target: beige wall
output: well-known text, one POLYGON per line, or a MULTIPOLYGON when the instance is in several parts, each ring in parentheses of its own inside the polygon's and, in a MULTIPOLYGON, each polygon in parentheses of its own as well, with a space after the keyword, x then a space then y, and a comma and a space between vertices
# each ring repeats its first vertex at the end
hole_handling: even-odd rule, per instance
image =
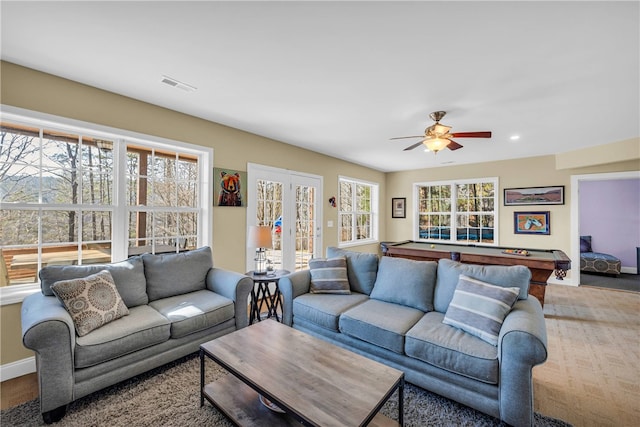
MULTIPOLYGON (((337 195, 338 174, 380 183, 380 208, 384 214, 386 195, 384 173, 211 122, 159 107, 2 61, 0 73, 2 79, 0 100, 2 104, 141 133, 148 134, 214 148, 214 166, 247 171, 247 163, 255 163, 323 176, 323 246, 337 245, 337 227, 327 228, 326 223, 330 220, 337 224, 337 209, 328 206, 328 198, 337 195)), ((222 207, 213 207, 213 249, 215 265, 241 272, 245 272, 246 230, 246 209, 222 207)), ((28 357, 32 354, 22 347, 19 316, 20 304, 1 306, 0 313, 2 324, 0 343, 0 365, 28 357)), ((359 250, 376 251, 376 244, 355 248, 359 250)))
MULTIPOLYGON (((553 185, 565 185, 566 204, 562 206, 535 207, 535 210, 551 210, 551 236, 514 236, 512 228, 514 207, 500 207, 500 244, 504 246, 539 248, 557 248, 569 253, 570 239, 570 175, 640 170, 640 163, 637 159, 602 165, 602 159, 588 151, 576 153, 580 160, 580 167, 569 168, 556 170, 556 156, 550 156, 384 174, 380 172, 190 116, 172 111, 8 63, 2 62, 0 66, 1 85, 0 102, 3 104, 113 127, 187 142, 214 148, 214 166, 244 170, 249 162, 304 172, 322 176, 324 181, 324 241, 324 247, 337 244, 337 228, 326 228, 327 221, 337 222, 337 210, 328 206, 327 199, 337 194, 337 176, 342 175, 381 183, 380 206, 381 219, 380 240, 394 241, 411 239, 413 222, 411 214, 413 208, 412 187, 413 182, 498 176, 501 188, 553 185), (391 219, 389 211, 392 197, 407 197, 407 219, 391 219)), ((246 214, 244 209, 215 207, 213 214, 213 242, 214 262, 218 266, 238 271, 245 270, 245 246, 246 214)), ((0 365, 30 357, 31 352, 22 347, 19 315, 20 303, 1 307, 0 365)), ((352 248, 360 251, 377 252, 377 244, 352 248)), ((623 144, 639 144, 640 140, 636 139, 623 144)))

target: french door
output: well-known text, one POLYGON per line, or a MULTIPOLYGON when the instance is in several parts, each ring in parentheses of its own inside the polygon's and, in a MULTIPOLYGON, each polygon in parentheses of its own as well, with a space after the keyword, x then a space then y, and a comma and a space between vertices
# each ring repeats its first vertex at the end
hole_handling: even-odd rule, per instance
MULTIPOLYGON (((318 176, 255 164, 248 164, 248 180, 247 226, 258 225, 271 227, 273 247, 267 250, 267 259, 274 268, 295 271, 307 268, 309 258, 321 256, 322 240, 322 204, 320 200, 322 193, 322 177, 318 176)), ((247 248, 247 270, 254 270, 255 248, 247 248)))

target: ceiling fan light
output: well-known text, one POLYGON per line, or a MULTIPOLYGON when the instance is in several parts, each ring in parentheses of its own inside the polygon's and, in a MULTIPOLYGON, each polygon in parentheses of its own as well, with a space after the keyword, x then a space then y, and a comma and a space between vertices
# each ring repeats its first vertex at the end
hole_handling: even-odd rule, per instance
POLYGON ((424 145, 426 146, 429 151, 433 151, 435 153, 445 148, 450 142, 448 139, 436 138, 432 138, 434 139, 430 139, 423 141, 424 145))

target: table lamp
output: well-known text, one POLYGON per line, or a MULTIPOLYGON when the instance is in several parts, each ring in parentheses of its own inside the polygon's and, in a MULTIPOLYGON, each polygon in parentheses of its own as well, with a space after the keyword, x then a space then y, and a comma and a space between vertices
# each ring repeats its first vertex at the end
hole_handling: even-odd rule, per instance
POLYGON ((266 252, 266 248, 272 248, 271 228, 267 226, 250 226, 248 234, 248 247, 253 247, 256 249, 255 266, 254 275, 263 275, 267 274, 266 263, 267 265, 266 252))

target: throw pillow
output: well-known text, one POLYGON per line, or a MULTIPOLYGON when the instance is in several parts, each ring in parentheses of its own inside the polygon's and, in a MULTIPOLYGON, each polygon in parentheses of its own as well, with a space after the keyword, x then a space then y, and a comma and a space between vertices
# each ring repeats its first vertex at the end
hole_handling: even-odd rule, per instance
POLYGON ((446 312, 443 323, 456 327, 481 339, 497 347, 499 333, 503 322, 518 297, 519 287, 506 287, 496 286, 461 274, 452 300, 446 312))
POLYGON ((116 288, 112 275, 109 271, 105 270, 83 278, 58 281, 51 286, 52 291, 61 302, 72 318, 78 336, 83 336, 96 329, 112 321, 129 314, 128 310, 116 288))
POLYGON ((590 236, 580 236, 580 253, 590 252, 594 252, 592 250, 591 241, 592 237, 590 236))
POLYGON ((341 294, 351 294, 347 273, 346 257, 342 256, 333 258, 322 258, 310 259, 309 264, 311 278, 310 293, 341 294))
POLYGON ((432 311, 434 307, 433 303, 434 289, 436 281, 437 263, 433 261, 422 261, 386 256, 382 256, 380 262, 377 277, 370 298, 411 307, 426 312, 432 311))

